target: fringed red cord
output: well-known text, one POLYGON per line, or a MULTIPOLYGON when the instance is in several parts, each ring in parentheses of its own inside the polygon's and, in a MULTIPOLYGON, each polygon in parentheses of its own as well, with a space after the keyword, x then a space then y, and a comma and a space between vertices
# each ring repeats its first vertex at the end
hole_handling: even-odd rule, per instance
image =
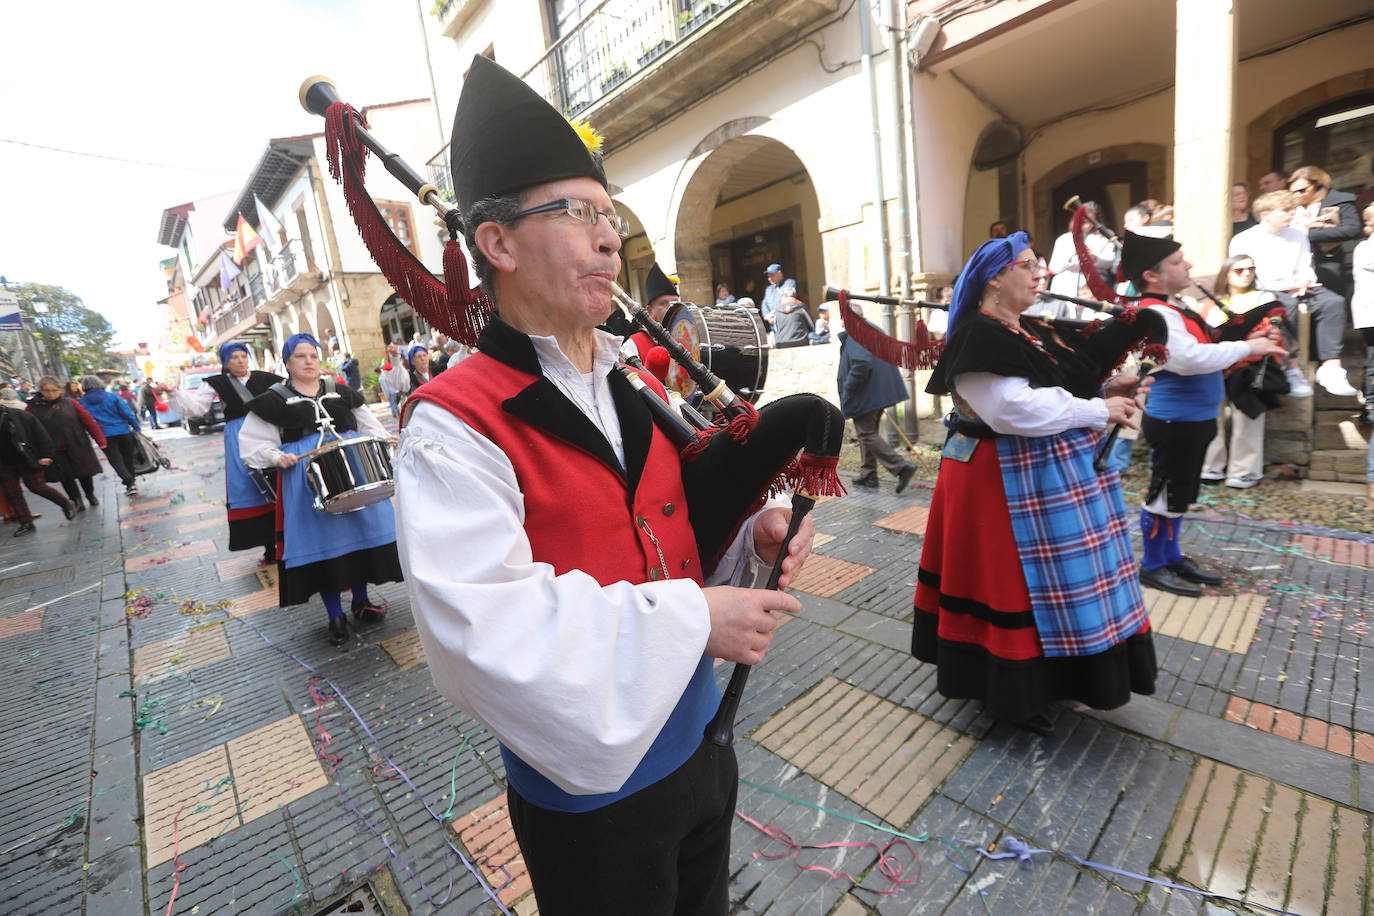
POLYGON ((840 290, 838 304, 845 330, 849 336, 880 360, 912 371, 933 369, 945 345, 943 340, 932 341, 927 327, 923 319, 918 319, 914 331, 914 342, 902 341, 885 333, 851 309, 847 290, 840 290))
POLYGON ((1096 267, 1095 258, 1087 248, 1085 235, 1079 232, 1087 217, 1087 207, 1080 206, 1076 211, 1071 222, 1070 231, 1079 263, 1080 270, 1093 297, 1100 301, 1113 304, 1120 304, 1120 300, 1116 292, 1104 279, 1096 267))
POLYGON ((790 488, 814 497, 825 496, 842 496, 848 494, 837 471, 838 456, 820 456, 805 452, 788 464, 780 476, 784 485, 783 489, 790 488))
POLYGON ((326 112, 326 156, 330 175, 343 185, 345 201, 368 251, 395 292, 430 324, 465 345, 473 347, 494 306, 481 290, 470 290, 466 261, 459 240, 451 239, 445 245, 443 264, 446 283, 439 281, 393 233, 364 186, 367 149, 357 137, 355 117, 361 118, 347 103, 335 102, 326 112))

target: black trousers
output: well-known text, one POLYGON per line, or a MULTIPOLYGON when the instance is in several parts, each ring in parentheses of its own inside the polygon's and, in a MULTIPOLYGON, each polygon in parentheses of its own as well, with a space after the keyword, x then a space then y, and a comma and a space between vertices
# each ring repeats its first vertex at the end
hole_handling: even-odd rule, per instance
POLYGON ((723 916, 729 909, 729 843, 738 785, 738 769, 733 747, 718 747, 706 738, 691 758, 674 772, 658 782, 605 807, 584 813, 555 812, 530 804, 512 788, 508 790, 508 807, 514 831, 526 863, 541 916, 599 913, 658 916, 723 916))
POLYGON ((1168 512, 1185 513, 1198 496, 1202 470, 1208 446, 1216 434, 1217 419, 1194 421, 1168 421, 1155 418, 1146 413, 1141 423, 1141 431, 1146 437, 1151 449, 1151 477, 1145 501, 1146 505, 1152 503, 1161 492, 1165 493, 1168 512))
POLYGON ((1361 328, 1360 331, 1365 349, 1365 359, 1363 373, 1363 393, 1367 402, 1374 403, 1374 328, 1361 328))
POLYGON ((106 436, 107 444, 103 451, 125 488, 135 484, 135 476, 132 470, 135 460, 135 445, 132 433, 106 436))
POLYGON ((62 487, 73 502, 80 500, 84 488, 86 499, 93 499, 95 495, 92 475, 79 476, 75 474, 67 450, 57 450, 54 460, 54 466, 57 470, 62 487))
MULTIPOLYGON (((1339 358, 1341 354, 1343 336, 1349 320, 1349 306, 1344 297, 1326 287, 1317 287, 1309 292, 1301 301, 1306 303, 1312 323, 1312 356, 1318 361, 1339 358)), ((1277 299, 1287 310, 1290 317, 1290 331, 1296 336, 1297 330, 1298 298, 1288 293, 1277 293, 1277 299)))

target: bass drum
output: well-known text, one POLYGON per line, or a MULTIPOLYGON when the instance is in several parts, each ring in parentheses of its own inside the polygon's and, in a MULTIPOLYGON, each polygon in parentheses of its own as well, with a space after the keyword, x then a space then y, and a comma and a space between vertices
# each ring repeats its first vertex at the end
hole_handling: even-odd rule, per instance
MULTIPOLYGON (((691 303, 679 302, 670 306, 662 324, 668 332, 689 354, 719 377, 740 397, 755 404, 763 393, 767 373, 769 342, 764 322, 756 310, 740 307, 723 308, 699 307, 691 303)), ((664 385, 690 401, 697 391, 697 385, 682 367, 672 362, 664 385)))

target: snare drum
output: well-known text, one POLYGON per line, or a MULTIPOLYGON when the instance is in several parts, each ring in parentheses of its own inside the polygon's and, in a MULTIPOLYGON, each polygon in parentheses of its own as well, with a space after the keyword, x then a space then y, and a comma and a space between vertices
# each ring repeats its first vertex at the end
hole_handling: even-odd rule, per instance
POLYGON ((390 498, 394 492, 394 476, 389 444, 385 440, 374 437, 355 437, 334 441, 312 452, 306 460, 304 470, 306 480, 314 494, 314 509, 336 515, 355 511, 390 498))
MULTIPOLYGON (((752 403, 757 402, 763 391, 767 373, 769 344, 764 322, 756 310, 742 307, 702 308, 690 303, 680 302, 670 307, 663 322, 670 335, 692 356, 718 376, 740 397, 752 403)), ((670 367, 665 385, 690 400, 697 387, 685 370, 674 362, 670 367)))

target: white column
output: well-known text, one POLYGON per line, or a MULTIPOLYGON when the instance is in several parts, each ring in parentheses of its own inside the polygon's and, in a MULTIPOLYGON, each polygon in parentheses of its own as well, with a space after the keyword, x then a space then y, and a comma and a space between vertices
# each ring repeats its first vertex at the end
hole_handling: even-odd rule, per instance
POLYGON ((1175 238, 1183 244, 1186 258, 1194 265, 1194 276, 1213 275, 1225 258, 1231 225, 1229 198, 1234 109, 1234 81, 1237 64, 1236 9, 1233 0, 1176 0, 1176 58, 1174 140, 1174 176, 1175 238))

